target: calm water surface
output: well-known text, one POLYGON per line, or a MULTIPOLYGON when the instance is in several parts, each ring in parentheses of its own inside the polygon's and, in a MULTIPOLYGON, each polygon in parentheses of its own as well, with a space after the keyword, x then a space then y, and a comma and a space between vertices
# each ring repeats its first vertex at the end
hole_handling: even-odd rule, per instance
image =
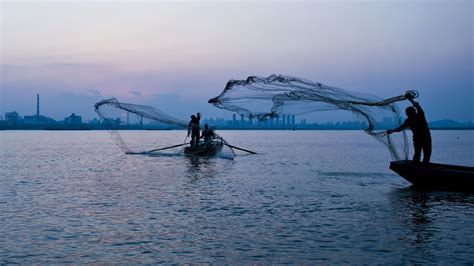
MULTIPOLYGON (((155 157, 143 155, 124 155, 105 131, 2 131, 0 135, 0 263, 158 263, 162 262, 189 263, 209 262, 224 263, 295 263, 299 264, 366 263, 474 263, 474 195, 455 192, 423 191, 413 189, 406 181, 388 169, 390 153, 380 144, 360 131, 220 131, 221 135, 234 145, 257 151, 259 155, 239 156, 232 160, 219 158, 201 159, 178 156, 155 157)), ((433 162, 474 166, 474 131, 433 131, 433 162)), ((133 131, 144 142, 153 142, 157 139, 182 139, 185 131, 133 131)))

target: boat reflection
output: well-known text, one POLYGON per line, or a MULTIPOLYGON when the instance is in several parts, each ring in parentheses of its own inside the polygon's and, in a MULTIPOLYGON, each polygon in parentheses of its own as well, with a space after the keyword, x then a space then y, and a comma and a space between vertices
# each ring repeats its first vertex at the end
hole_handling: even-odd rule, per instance
POLYGON ((405 246, 409 246, 412 250, 411 263, 417 263, 428 260, 435 257, 433 253, 434 248, 441 239, 446 235, 450 235, 453 230, 458 226, 455 222, 459 216, 468 215, 462 210, 471 210, 474 205, 474 195, 460 192, 446 192, 418 189, 413 186, 408 188, 396 189, 390 193, 390 200, 392 207, 391 212, 393 216, 392 219, 398 226, 398 239, 403 242, 405 246))
POLYGON ((216 169, 216 164, 215 159, 211 158, 207 158, 197 157, 191 156, 193 157, 186 157, 186 164, 187 162, 186 172, 187 176, 193 181, 194 181, 205 178, 213 178, 215 177, 217 172, 216 169))

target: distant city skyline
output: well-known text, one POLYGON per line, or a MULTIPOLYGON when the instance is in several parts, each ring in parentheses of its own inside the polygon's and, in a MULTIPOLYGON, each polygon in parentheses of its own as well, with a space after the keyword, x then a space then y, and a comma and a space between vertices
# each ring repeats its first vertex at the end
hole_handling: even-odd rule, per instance
MULTIPOLYGON (((461 121, 474 121, 473 46, 472 0, 439 1, 343 1, 263 2, 121 2, 1 1, 1 13, 0 114, 11 111, 32 115, 36 112, 34 104, 36 93, 42 96, 42 114, 60 120, 65 114, 80 113, 86 119, 97 117, 92 107, 95 103, 106 98, 115 97, 124 102, 151 105, 179 118, 187 118, 192 113, 201 112, 206 116, 232 117, 232 114, 209 105, 207 100, 218 95, 229 79, 244 79, 251 75, 266 76, 273 74, 291 75, 353 91, 369 93, 384 99, 402 94, 408 89, 419 90, 421 102, 429 120, 451 119, 461 121)), ((350 114, 342 115, 328 112, 308 116, 314 121, 349 120, 350 114)), ((409 103, 400 103, 400 108, 406 107, 409 103)))
MULTIPOLYGON (((148 119, 144 120, 143 116, 137 116, 135 113, 131 118, 128 113, 118 113, 116 117, 111 116, 103 119, 96 118, 84 120, 80 114, 72 113, 64 117, 64 119, 56 120, 40 113, 40 97, 38 93, 36 97, 36 113, 33 115, 22 115, 15 111, 5 112, 4 117, 0 114, 0 129, 49 129, 53 130, 70 129, 108 129, 113 128, 126 130, 129 129, 184 129, 174 124, 166 124, 153 120, 148 119)), ((324 123, 318 123, 313 121, 309 121, 303 116, 298 118, 298 122, 295 114, 287 113, 283 113, 276 117, 264 120, 258 120, 233 113, 231 120, 220 117, 202 117, 201 125, 208 124, 212 127, 223 129, 328 129, 363 129, 367 128, 367 122, 359 120, 345 121, 341 120, 337 121, 328 121, 324 123)), ((461 122, 450 120, 440 120, 436 121, 428 121, 431 128, 467 128, 472 129, 474 125, 473 121, 465 122, 461 122)), ((380 120, 376 121, 377 129, 387 129, 397 127, 401 122, 395 117, 384 117, 380 120)))
MULTIPOLYGON (((0 121, 4 121, 7 120, 6 115, 10 113, 16 113, 16 115, 25 119, 26 121, 31 120, 37 120, 37 117, 42 117, 42 119, 51 119, 57 121, 63 121, 71 116, 78 115, 83 122, 87 123, 100 120, 100 117, 95 113, 90 117, 86 116, 84 117, 80 115, 80 113, 73 112, 65 113, 55 117, 46 115, 41 113, 40 96, 38 93, 35 98, 36 99, 35 104, 28 109, 34 109, 36 113, 30 114, 24 114, 15 110, 11 110, 0 114, 0 121)), ((299 119, 311 124, 316 123, 346 123, 351 121, 358 122, 355 118, 350 119, 350 112, 344 111, 338 111, 338 115, 324 117, 333 117, 333 119, 311 119, 312 115, 298 115, 299 119)), ((222 116, 215 114, 209 114, 203 117, 203 121, 216 119, 220 119, 230 121, 230 119, 235 120, 237 116, 239 120, 245 119, 245 121, 258 121, 255 119, 244 118, 244 116, 239 114, 225 111, 217 112, 225 114, 222 116)), ((465 121, 456 121, 458 120, 444 118, 435 120, 433 119, 427 121, 451 120, 460 123, 470 124, 474 122, 473 120, 465 121)), ((285 119, 290 114, 294 120, 297 114, 287 113, 289 114, 281 114, 279 119, 285 119)), ((296 124, 296 120, 291 123, 296 124)), ((384 118, 385 120, 390 118, 384 118)))

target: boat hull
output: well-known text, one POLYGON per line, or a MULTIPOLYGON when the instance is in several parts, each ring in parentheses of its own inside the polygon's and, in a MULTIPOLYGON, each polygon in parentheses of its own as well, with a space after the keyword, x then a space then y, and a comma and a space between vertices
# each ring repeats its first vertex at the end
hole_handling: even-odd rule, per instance
POLYGON ((216 155, 216 153, 222 149, 223 145, 222 143, 218 142, 212 142, 205 144, 201 144, 196 147, 185 147, 184 151, 185 155, 192 156, 207 157, 216 155))
POLYGON ((406 160, 402 161, 392 161, 389 168, 411 183, 415 186, 420 187, 425 187, 450 190, 459 190, 474 191, 474 167, 461 166, 431 163, 427 164, 419 163, 414 163, 411 161, 406 160))

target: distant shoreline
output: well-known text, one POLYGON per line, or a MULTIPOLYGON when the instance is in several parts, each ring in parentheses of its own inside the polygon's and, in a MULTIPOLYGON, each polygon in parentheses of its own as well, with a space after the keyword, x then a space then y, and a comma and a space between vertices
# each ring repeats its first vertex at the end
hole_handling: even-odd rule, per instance
MULTIPOLYGON (((187 129, 170 129, 148 128, 141 129, 133 128, 112 129, 98 128, 87 128, 82 128, 0 128, 0 131, 106 131, 110 130, 129 131, 184 131, 187 129)), ((275 129, 267 128, 264 129, 260 128, 217 128, 214 130, 225 131, 237 130, 240 131, 359 131, 365 129, 343 128, 285 128, 273 128, 275 129)), ((440 127, 438 128, 430 128, 430 130, 474 130, 474 127, 440 127)))

